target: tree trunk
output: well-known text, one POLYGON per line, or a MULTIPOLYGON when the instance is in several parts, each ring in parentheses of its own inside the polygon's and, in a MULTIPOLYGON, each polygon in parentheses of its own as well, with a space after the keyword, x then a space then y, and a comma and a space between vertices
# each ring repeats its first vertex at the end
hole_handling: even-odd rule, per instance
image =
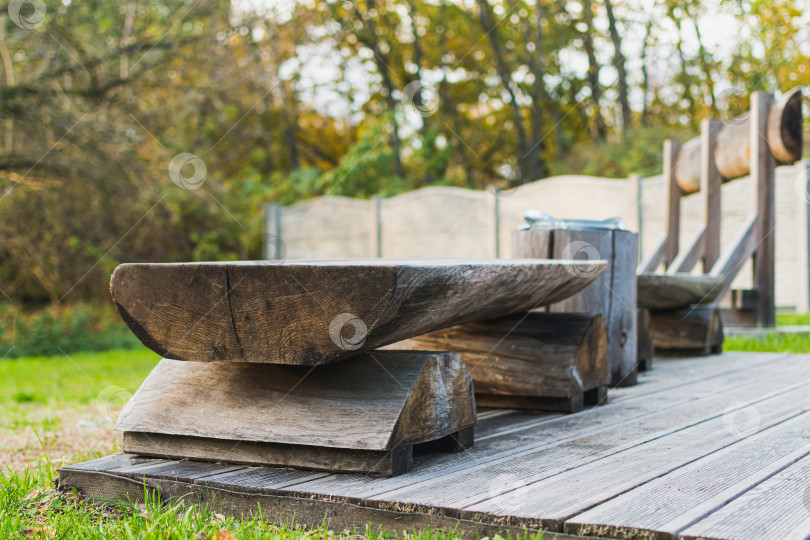
POLYGON ((609 31, 614 48, 614 53, 613 62, 618 74, 618 79, 619 99, 621 108, 623 125, 622 130, 624 133, 631 126, 632 118, 628 95, 627 74, 625 64, 625 58, 621 50, 621 39, 618 31, 611 0, 604 0, 609 23, 609 31))
MULTIPOLYGON (((411 20, 411 28, 413 35, 413 60, 416 67, 416 80, 422 82, 422 60, 423 54, 415 20, 416 6, 414 0, 409 0, 408 3, 409 16, 411 20)), ((423 116, 421 125, 419 131, 423 148, 428 144, 428 140, 429 116, 423 116)), ((433 183, 430 171, 425 169, 424 184, 429 185, 433 183)), ((413 98, 421 101, 416 105, 423 105, 421 93, 414 96, 413 98)), ((431 144, 431 151, 433 145, 431 144)))
MULTIPOLYGON (((391 116, 392 130, 390 138, 395 164, 395 173, 399 178, 404 178, 404 170, 401 158, 401 141, 398 130, 398 123, 396 119, 396 109, 397 105, 394 95, 396 89, 391 76, 390 63, 379 47, 376 25, 371 17, 364 16, 360 11, 357 4, 353 4, 356 14, 367 31, 362 35, 358 35, 358 39, 372 50, 375 64, 382 78, 383 87, 386 91, 386 102, 391 116)), ((375 0, 367 0, 368 11, 377 11, 375 0)))
POLYGON ((510 98, 510 103, 513 114, 513 120, 518 139, 517 143, 518 163, 520 174, 520 184, 530 181, 526 165, 527 145, 526 136, 516 92, 511 77, 511 71, 506 62, 497 30, 497 26, 490 6, 487 0, 477 0, 480 10, 480 20, 492 47, 496 62, 496 69, 504 87, 510 98))
POLYGON ((642 111, 641 124, 646 127, 649 119, 649 74, 647 61, 648 57, 649 39, 653 24, 653 20, 651 17, 646 26, 644 40, 641 53, 642 86, 642 111))
POLYGON ((464 143, 460 140, 461 134, 461 128, 458 111, 455 103, 450 92, 448 77, 449 68, 445 60, 448 53, 447 40, 446 36, 448 25, 446 2, 442 0, 440 7, 440 23, 444 30, 439 34, 439 41, 441 61, 442 80, 440 84, 441 100, 441 105, 447 113, 451 115, 452 131, 452 137, 455 142, 454 146, 465 174, 465 182, 468 187, 474 187, 473 169, 471 161, 464 143))
POLYGON ((601 110, 601 87, 599 81, 600 66, 596 57, 595 49, 592 36, 596 32, 593 23, 593 14, 590 0, 583 0, 582 4, 583 8, 583 17, 584 21, 587 26, 587 31, 582 34, 583 43, 588 59, 588 80, 591 91, 591 96, 595 109, 594 113, 595 137, 600 140, 604 140, 607 134, 607 130, 601 110))
POLYGON ((711 103, 713 111, 716 111, 716 98, 714 88, 714 83, 711 71, 711 65, 708 59, 708 55, 704 46, 698 24, 697 18, 693 18, 692 22, 693 22, 699 48, 699 58, 710 96, 711 103))

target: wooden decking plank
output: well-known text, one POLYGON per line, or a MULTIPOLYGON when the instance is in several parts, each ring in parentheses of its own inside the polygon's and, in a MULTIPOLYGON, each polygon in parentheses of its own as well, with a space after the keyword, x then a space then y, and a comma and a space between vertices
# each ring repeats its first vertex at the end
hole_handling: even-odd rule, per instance
MULTIPOLYGON (((741 441, 741 436, 724 427, 724 417, 721 415, 710 420, 611 456, 591 462, 538 482, 531 483, 519 482, 504 487, 526 492, 507 512, 527 526, 540 526, 561 532, 564 521, 597 505, 729 445, 741 441)), ((799 385, 796 389, 756 403, 760 418, 758 431, 802 413, 802 408, 810 405, 810 396, 805 385, 799 385)), ((501 515, 505 513, 497 497, 493 497, 462 511, 462 515, 476 520, 480 514, 501 515)))
MULTIPOLYGON (((148 461, 144 462, 137 462, 130 465, 121 467, 108 469, 107 472, 126 473, 133 471, 138 471, 138 472, 150 470, 156 468, 172 463, 172 460, 159 458, 148 458, 148 461)), ((130 456, 135 454, 126 454, 130 456)))
POLYGON ((647 396, 652 395, 665 389, 671 389, 694 383, 698 380, 706 380, 732 372, 737 372, 772 362, 786 355, 782 353, 755 353, 727 352, 717 356, 684 359, 678 358, 655 358, 655 368, 639 376, 639 384, 635 386, 611 388, 609 394, 609 398, 611 402, 642 399, 647 396))
POLYGON ((115 454, 101 458, 74 464, 63 467, 63 469, 72 470, 105 471, 141 465, 146 465, 153 462, 158 461, 153 458, 149 458, 128 454, 115 454))
MULTIPOLYGON (((734 372, 724 377, 713 378, 692 388, 695 396, 687 394, 680 388, 664 391, 646 401, 612 404, 545 422, 542 429, 523 429, 495 438, 477 439, 474 449, 459 455, 433 457, 424 461, 410 473, 393 479, 373 481, 363 476, 336 475, 289 488, 291 492, 366 498, 376 497, 395 490, 426 489, 428 494, 433 493, 433 485, 469 475, 471 471, 492 467, 496 460, 507 460, 519 455, 526 455, 547 446, 593 434, 616 430, 617 426, 642 426, 640 419, 658 414, 658 429, 671 428, 672 424, 662 413, 686 406, 694 411, 690 421, 700 420, 710 413, 710 403, 718 403, 718 397, 740 388, 738 400, 760 389, 759 396, 764 394, 761 384, 753 381, 772 372, 772 366, 759 366, 745 372, 734 372)), ((789 366, 799 369, 809 363, 793 358, 785 358, 783 375, 790 378, 789 366)), ((772 379, 770 388, 781 388, 772 379)), ((642 436, 648 433, 640 427, 642 436)))
POLYGON ((810 423, 810 413, 806 412, 798 416, 678 469, 576 516, 566 522, 565 531, 570 534, 589 535, 630 540, 671 540, 683 529, 721 507, 728 502, 806 456, 810 455, 810 439, 802 436, 810 423))
POLYGON ((260 467, 246 467, 239 470, 221 472, 195 480, 195 483, 213 487, 226 487, 230 489, 239 488, 248 492, 265 493, 273 493, 278 489, 303 482, 320 478, 327 476, 328 473, 321 473, 288 469, 260 467))
POLYGON ((202 461, 187 461, 167 460, 167 462, 156 466, 148 466, 140 468, 134 467, 112 471, 116 475, 128 477, 135 477, 139 478, 146 475, 152 478, 172 480, 185 480, 190 481, 219 473, 236 471, 246 467, 243 465, 238 465, 214 463, 202 461))
MULTIPOLYGON (((620 453, 720 416, 729 403, 741 403, 748 399, 766 398, 785 392, 785 387, 796 380, 797 374, 810 374, 810 363, 804 361, 799 370, 790 370, 766 383, 756 382, 708 397, 698 402, 689 402, 679 409, 663 411, 657 414, 621 423, 611 423, 608 428, 582 436, 572 436, 532 451, 523 451, 503 459, 493 460, 482 466, 472 467, 457 474, 445 476, 422 484, 409 486, 368 498, 375 504, 386 507, 404 502, 409 504, 439 506, 451 512, 470 506, 509 491, 510 484, 530 484, 596 460, 620 453)), ((801 388, 800 384, 792 388, 801 388)))
MULTIPOLYGON (((705 358, 689 359, 662 359, 660 370, 657 363, 655 370, 639 375, 639 385, 610 389, 608 404, 612 404, 643 399, 658 395, 664 391, 697 384, 734 373, 743 374, 749 369, 759 366, 768 365, 787 355, 783 353, 750 353, 732 352, 716 356, 709 360, 705 358)), ((488 438, 497 437, 515 431, 534 428, 562 415, 556 414, 552 417, 531 418, 521 421, 508 423, 501 427, 480 433, 476 430, 476 440, 479 444, 488 438)))
POLYGON ((479 417, 475 427, 476 438, 488 437, 493 434, 519 426, 534 423, 546 421, 564 416, 566 413, 554 412, 546 412, 514 411, 510 410, 509 414, 494 416, 490 416, 483 419, 479 417))
MULTIPOLYGON (((805 457, 732 501, 725 506, 684 530, 677 538, 685 540, 710 539, 759 540, 763 539, 802 540, 810 539, 810 457, 805 457)), ((806 431, 805 440, 808 436, 806 431)))

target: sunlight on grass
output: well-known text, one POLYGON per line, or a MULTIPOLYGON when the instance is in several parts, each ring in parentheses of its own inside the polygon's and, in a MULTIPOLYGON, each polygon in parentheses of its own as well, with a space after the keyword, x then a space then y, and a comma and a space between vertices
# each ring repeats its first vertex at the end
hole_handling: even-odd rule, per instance
POLYGON ((145 348, 134 350, 114 350, 91 353, 77 353, 48 357, 30 357, 0 361, 0 407, 35 405, 64 406, 74 404, 85 404, 93 402, 104 388, 113 385, 121 387, 130 392, 134 392, 145 377, 157 363, 161 357, 145 348))

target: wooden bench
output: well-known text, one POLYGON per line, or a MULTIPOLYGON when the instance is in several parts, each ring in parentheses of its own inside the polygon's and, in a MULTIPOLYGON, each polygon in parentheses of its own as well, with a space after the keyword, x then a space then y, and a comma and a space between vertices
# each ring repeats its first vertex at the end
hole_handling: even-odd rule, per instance
MULTIPOLYGON (((115 428, 124 432, 124 451, 141 455, 394 476, 410 470, 414 449, 462 450, 472 446, 476 412, 473 381, 463 359, 491 322, 477 328, 476 321, 500 320, 507 326, 515 319, 496 318, 526 312, 573 295, 594 280, 606 266, 603 260, 589 262, 524 260, 460 261, 410 261, 358 260, 336 261, 132 264, 118 266, 110 282, 113 300, 125 322, 146 346, 165 357, 139 388, 122 413, 115 428), (423 350, 378 350, 384 346, 420 336, 423 350), (437 331, 451 327, 469 332, 445 342, 430 341, 437 331)), ((604 400, 604 334, 601 319, 546 320, 531 315, 501 336, 509 344, 528 339, 529 348, 513 359, 534 362, 534 366, 506 365, 512 377, 544 377, 557 370, 557 380, 538 385, 531 396, 565 410, 579 410, 586 399, 604 400)), ((515 395, 513 384, 486 386, 486 392, 515 395)))

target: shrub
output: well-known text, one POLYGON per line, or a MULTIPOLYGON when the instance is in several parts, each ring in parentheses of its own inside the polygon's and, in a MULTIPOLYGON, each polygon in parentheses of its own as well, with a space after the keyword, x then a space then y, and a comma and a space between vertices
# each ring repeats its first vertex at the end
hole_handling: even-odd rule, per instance
POLYGON ((28 356, 48 356, 81 351, 94 351, 112 349, 133 349, 141 347, 140 342, 129 330, 111 305, 98 303, 78 303, 67 305, 53 305, 40 309, 26 309, 14 303, 0 303, 0 358, 14 358, 28 356))

